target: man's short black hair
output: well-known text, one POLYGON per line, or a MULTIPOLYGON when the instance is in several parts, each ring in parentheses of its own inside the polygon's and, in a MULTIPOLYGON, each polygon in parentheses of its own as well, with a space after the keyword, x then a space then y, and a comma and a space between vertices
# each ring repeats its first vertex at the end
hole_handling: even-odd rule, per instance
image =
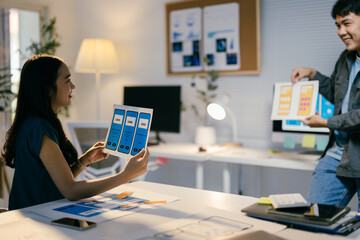
POLYGON ((331 15, 333 19, 336 19, 336 16, 344 17, 350 14, 351 13, 353 13, 360 16, 360 0, 338 0, 333 7, 331 15))

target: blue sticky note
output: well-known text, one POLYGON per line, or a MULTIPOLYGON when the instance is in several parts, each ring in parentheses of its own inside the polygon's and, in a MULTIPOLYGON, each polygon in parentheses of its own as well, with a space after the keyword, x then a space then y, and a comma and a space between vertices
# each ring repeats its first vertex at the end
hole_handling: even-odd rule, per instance
POLYGON ((329 138, 327 137, 317 137, 316 142, 316 150, 319 151, 324 151, 327 145, 329 138))
POLYGON ((295 136, 292 136, 286 135, 285 134, 284 139, 283 147, 289 149, 293 149, 295 148, 296 140, 295 136))

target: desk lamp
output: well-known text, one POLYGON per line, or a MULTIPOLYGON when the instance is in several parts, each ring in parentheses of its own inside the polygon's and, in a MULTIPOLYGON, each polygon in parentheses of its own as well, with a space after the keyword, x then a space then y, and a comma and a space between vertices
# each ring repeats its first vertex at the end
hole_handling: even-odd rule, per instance
POLYGON ((100 119, 100 73, 116 73, 118 70, 118 63, 115 48, 113 42, 109 40, 103 39, 83 39, 80 49, 78 53, 75 65, 75 72, 82 73, 96 73, 96 115, 98 122, 100 119))
POLYGON ((210 116, 216 120, 224 120, 228 112, 232 119, 233 138, 231 143, 227 143, 224 145, 238 146, 242 146, 242 144, 238 142, 237 135, 237 123, 236 118, 233 112, 228 105, 230 98, 229 94, 225 94, 218 101, 211 103, 207 106, 207 111, 210 116))

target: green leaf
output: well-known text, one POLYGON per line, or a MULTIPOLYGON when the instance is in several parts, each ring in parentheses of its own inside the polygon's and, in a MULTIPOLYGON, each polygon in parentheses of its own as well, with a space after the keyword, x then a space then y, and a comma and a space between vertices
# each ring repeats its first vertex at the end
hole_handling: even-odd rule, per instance
POLYGON ((0 102, 1 106, 0 107, 0 111, 7 111, 11 110, 11 103, 15 97, 15 94, 11 91, 11 87, 12 83, 11 82, 11 78, 12 74, 7 73, 10 71, 10 67, 1 67, 0 70, 0 102))
POLYGON ((217 85, 209 84, 208 85, 208 89, 209 91, 213 91, 217 89, 218 88, 217 85))
POLYGON ((193 110, 196 116, 199 116, 199 113, 197 107, 193 104, 192 103, 191 107, 193 110))
POLYGON ((205 91, 201 90, 197 90, 197 93, 203 96, 206 95, 205 91))

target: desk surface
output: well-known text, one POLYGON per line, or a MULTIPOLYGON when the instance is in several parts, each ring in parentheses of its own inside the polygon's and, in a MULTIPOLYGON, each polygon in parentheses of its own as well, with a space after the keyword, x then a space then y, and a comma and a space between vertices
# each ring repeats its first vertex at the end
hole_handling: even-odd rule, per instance
POLYGON ((230 173, 230 169, 234 167, 239 167, 230 164, 252 165, 251 166, 267 167, 296 170, 313 171, 317 163, 317 159, 321 156, 317 155, 301 154, 294 152, 271 153, 266 150, 237 147, 233 148, 229 147, 212 146, 208 147, 206 152, 199 152, 197 145, 189 143, 177 143, 175 144, 164 144, 149 147, 151 157, 163 157, 178 160, 193 161, 197 163, 196 170, 196 188, 203 189, 204 183, 204 162, 209 161, 224 163, 222 172, 223 178, 223 191, 227 193, 231 193, 230 173))
POLYGON ((152 157, 164 157, 181 160, 196 161, 213 161, 227 163, 261 166, 302 170, 313 170, 317 164, 316 160, 320 157, 319 155, 301 154, 293 152, 270 153, 266 150, 246 148, 242 147, 238 148, 237 147, 233 148, 228 147, 212 146, 208 147, 206 152, 199 152, 197 145, 189 143, 177 143, 175 144, 163 144, 149 147, 150 153, 152 157))
POLYGON ((265 150, 252 149, 246 148, 232 148, 227 151, 223 152, 214 153, 210 158, 211 162, 212 161, 241 164, 258 166, 291 169, 300 170, 304 170, 313 171, 317 163, 317 159, 321 156, 317 155, 313 155, 301 154, 294 152, 270 153, 265 150))
POLYGON ((175 143, 173 144, 162 144, 148 147, 152 157, 165 157, 174 159, 194 161, 204 161, 209 160, 212 154, 219 152, 223 152, 229 149, 225 147, 215 146, 207 147, 207 151, 203 152, 199 152, 199 146, 191 143, 175 143))
MULTIPOLYGON (((119 239, 119 236, 127 236, 126 239, 130 239, 131 233, 137 233, 146 229, 150 231, 155 228, 171 221, 177 221, 181 218, 184 218, 196 212, 205 206, 213 207, 228 211, 230 215, 238 216, 243 215, 241 209, 257 201, 257 198, 243 196, 204 190, 194 189, 155 183, 139 181, 133 183, 127 184, 127 186, 163 194, 171 195, 179 198, 179 200, 154 208, 149 209, 105 222, 99 223, 97 227, 83 232, 73 230, 54 226, 48 224, 51 219, 43 217, 31 211, 32 207, 20 210, 7 212, 0 214, 0 230, 4 231, 2 227, 6 226, 5 231, 15 231, 18 225, 20 231, 21 224, 17 225, 20 220, 29 217, 34 220, 39 224, 39 229, 56 231, 62 234, 62 238, 50 238, 53 239, 119 239)), ((307 232, 289 229, 276 232, 276 234, 290 239, 344 239, 341 237, 307 232)), ((270 224, 269 222, 261 221, 265 224, 270 224)), ((9 232, 1 232, 4 234, 9 232)))

